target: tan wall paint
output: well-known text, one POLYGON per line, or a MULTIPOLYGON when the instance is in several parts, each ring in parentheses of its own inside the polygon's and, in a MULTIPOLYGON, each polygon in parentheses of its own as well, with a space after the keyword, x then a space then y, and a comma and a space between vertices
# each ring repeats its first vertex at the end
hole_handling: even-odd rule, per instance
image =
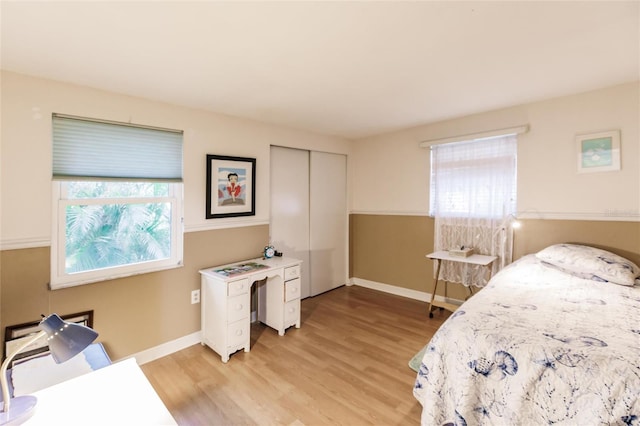
MULTIPOLYGON (((433 287, 433 262, 425 259, 425 255, 433 251, 434 219, 424 216, 376 215, 352 214, 350 218, 351 231, 350 238, 351 254, 350 273, 352 277, 424 292, 431 292, 433 287)), ((562 242, 580 243, 607 249, 628 258, 640 266, 640 222, 543 220, 523 220, 521 228, 517 230, 514 247, 516 258, 536 252, 549 245, 562 242)), ((468 294, 460 284, 450 284, 447 296, 463 300, 468 294)), ((437 294, 444 295, 444 286, 439 286, 437 294)))
POLYGON ((429 291, 425 286, 428 281, 425 277, 429 277, 433 275, 431 263, 424 256, 433 251, 433 219, 425 216, 373 215, 351 214, 350 219, 350 276, 377 282, 420 291, 429 291))
POLYGON ((200 331, 200 304, 190 304, 190 291, 201 287, 198 269, 259 257, 268 237, 268 225, 255 226, 190 233, 185 234, 184 266, 179 268, 53 291, 47 289, 50 274, 49 247, 0 251, 1 275, 1 322, 4 326, 38 320, 41 314, 53 313, 67 314, 94 309, 94 327, 100 334, 98 340, 102 342, 112 359, 118 359, 200 331))
POLYGON ((625 257, 637 264, 640 265, 640 222, 598 221, 543 220, 535 220, 520 220, 522 227, 515 231, 514 250, 516 258, 536 252, 550 245, 564 242, 584 244, 608 250, 625 257))

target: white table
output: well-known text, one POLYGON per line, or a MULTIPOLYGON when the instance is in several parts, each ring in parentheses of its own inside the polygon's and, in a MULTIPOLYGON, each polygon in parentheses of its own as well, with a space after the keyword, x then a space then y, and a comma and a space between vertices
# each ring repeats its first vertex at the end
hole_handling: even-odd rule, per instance
POLYGON ((441 302, 435 300, 436 292, 439 278, 441 262, 444 261, 449 261, 482 266, 487 267, 493 263, 498 258, 494 256, 475 254, 467 257, 450 255, 448 251, 440 251, 428 254, 427 253, 426 257, 435 261, 436 263, 436 273, 435 273, 433 290, 429 307, 429 317, 433 319, 433 312, 434 308, 446 309, 452 312, 456 310, 458 306, 445 301, 441 302))
POLYGON ((28 425, 63 425, 67 426, 78 425, 178 425, 149 382, 133 357, 92 372, 41 390, 33 394, 38 400, 34 414, 23 424, 28 425))
POLYGON ((267 281, 258 287, 257 295, 258 299, 257 313, 259 321, 276 330, 280 336, 284 336, 286 328, 293 326, 300 329, 301 260, 282 257, 276 257, 268 259, 258 258, 232 264, 218 266, 200 270, 201 278, 201 312, 202 344, 210 347, 218 353, 224 363, 228 362, 230 355, 238 350, 250 351, 250 324, 251 288, 256 282, 267 281), (242 272, 242 265, 254 264, 262 265, 262 268, 242 272), (224 270, 240 270, 239 273, 225 274, 224 270))

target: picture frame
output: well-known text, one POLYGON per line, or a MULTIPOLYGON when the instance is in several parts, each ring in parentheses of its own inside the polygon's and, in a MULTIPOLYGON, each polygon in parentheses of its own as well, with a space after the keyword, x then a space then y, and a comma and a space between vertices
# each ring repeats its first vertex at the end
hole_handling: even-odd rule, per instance
POLYGON ((620 130, 613 130, 576 136, 578 173, 587 173, 613 171, 620 170, 621 166, 620 161, 621 156, 620 141, 620 130))
POLYGON ((206 195, 206 219, 245 216, 255 216, 255 198, 256 158, 226 156, 207 154, 206 159, 207 168, 206 195))
MULTIPOLYGON (((4 355, 5 357, 16 348, 24 342, 40 331, 39 325, 41 321, 39 320, 5 327, 4 342, 5 340, 4 355)), ((46 339, 40 339, 21 351, 12 361, 12 365, 16 363, 22 362, 29 358, 41 356, 49 352, 48 344, 46 339)), ((91 310, 72 314, 60 316, 63 320, 83 325, 93 328, 93 318, 94 312, 91 310)))

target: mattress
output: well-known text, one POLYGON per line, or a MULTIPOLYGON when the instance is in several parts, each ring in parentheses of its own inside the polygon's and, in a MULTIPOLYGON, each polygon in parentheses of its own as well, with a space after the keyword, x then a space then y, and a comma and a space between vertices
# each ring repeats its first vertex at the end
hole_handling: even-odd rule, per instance
POLYGON ((425 425, 481 425, 554 424, 566 425, 587 424, 640 424, 640 286, 619 285, 603 280, 588 279, 547 264, 534 255, 528 255, 498 273, 485 288, 466 302, 445 321, 428 345, 416 379, 413 394, 423 407, 421 421, 425 425))

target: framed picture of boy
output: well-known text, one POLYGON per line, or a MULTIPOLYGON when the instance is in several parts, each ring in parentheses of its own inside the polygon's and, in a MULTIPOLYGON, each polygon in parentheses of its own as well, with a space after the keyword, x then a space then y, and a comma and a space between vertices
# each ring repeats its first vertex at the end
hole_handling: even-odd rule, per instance
POLYGON ((256 159, 252 158, 224 156, 207 154, 206 208, 206 219, 242 216, 255 216, 255 181, 256 159))

